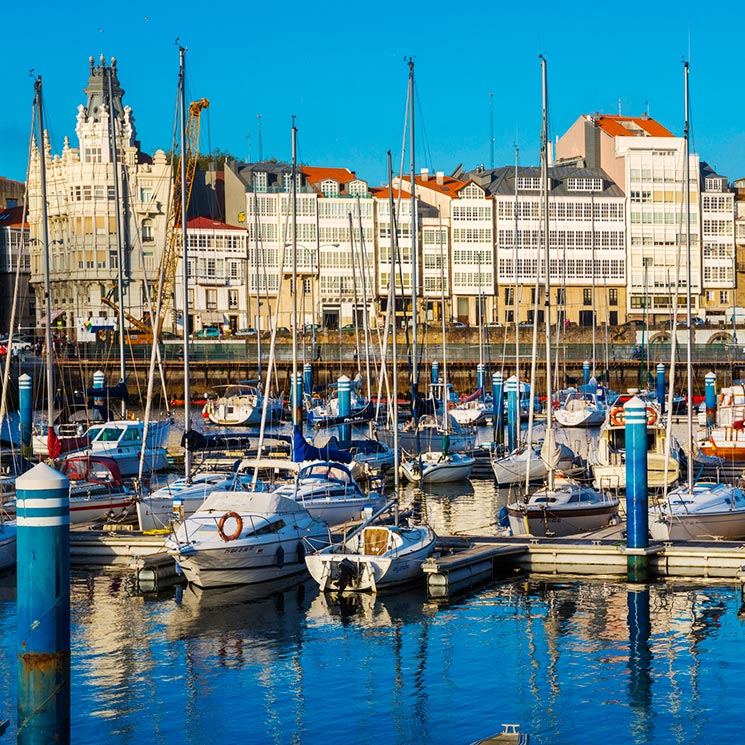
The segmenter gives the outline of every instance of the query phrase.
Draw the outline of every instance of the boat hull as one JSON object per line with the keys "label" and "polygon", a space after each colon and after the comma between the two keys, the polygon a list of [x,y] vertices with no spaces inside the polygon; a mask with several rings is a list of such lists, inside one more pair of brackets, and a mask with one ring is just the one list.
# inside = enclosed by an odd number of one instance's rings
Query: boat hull
{"label": "boat hull", "polygon": [[507,506],[510,528],[515,536],[529,534],[535,536],[561,537],[574,535],[602,528],[614,522],[618,513],[618,502],[615,506],[610,504],[600,507],[588,507],[584,509],[573,508],[569,510],[563,510],[559,508],[529,508],[525,510],[511,506]]}

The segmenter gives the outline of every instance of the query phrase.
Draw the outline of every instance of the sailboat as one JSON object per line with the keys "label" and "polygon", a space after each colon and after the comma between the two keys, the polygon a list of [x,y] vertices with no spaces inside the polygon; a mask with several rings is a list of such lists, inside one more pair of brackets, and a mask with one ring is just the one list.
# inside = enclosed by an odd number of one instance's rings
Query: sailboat
{"label": "sailboat", "polygon": [[[525,499],[510,503],[506,507],[510,526],[514,535],[541,535],[562,536],[602,527],[617,519],[619,500],[590,486],[586,486],[557,471],[557,464],[552,412],[552,406],[547,406],[546,433],[542,453],[548,467],[547,484]],[[543,116],[541,161],[544,205],[544,240],[546,363],[547,402],[552,400],[550,289],[549,203],[548,158],[548,132],[546,59],[541,55],[542,78]],[[541,269],[539,260],[537,267],[539,275]]]}
{"label": "sailboat", "polygon": [[[224,426],[260,425],[264,406],[264,398],[259,381],[243,381],[238,383],[214,387],[205,393],[206,400],[202,412],[203,417],[207,418],[214,424]],[[270,397],[268,401],[268,411],[267,416],[269,422],[278,422],[282,417],[284,409],[284,401],[282,397]]]}
{"label": "sailboat", "polygon": [[[428,524],[404,526],[398,520],[399,468],[398,430],[393,428],[394,468],[394,497],[341,541],[306,556],[305,561],[311,575],[322,591],[372,591],[416,581],[422,577],[421,563],[435,551],[437,536]],[[394,324],[392,331],[393,379],[392,393],[393,409],[393,422],[397,421],[398,382],[396,329]],[[394,317],[395,301],[395,251],[396,243],[394,237],[391,252],[391,270],[389,275],[388,326]],[[374,524],[374,520],[392,507],[396,510],[394,525]],[[410,88],[413,93],[413,62],[410,62]],[[392,174],[390,151],[388,157],[389,181]],[[391,216],[393,216],[393,194],[391,190],[390,196]]]}
{"label": "sailboat", "polygon": [[442,253],[442,246],[440,242],[442,344],[443,366],[442,398],[443,422],[444,433],[441,452],[430,451],[416,454],[403,460],[401,464],[401,471],[407,480],[412,483],[426,484],[459,482],[468,479],[475,464],[475,458],[469,454],[450,451],[450,443],[448,433],[448,425],[449,419],[447,401],[448,382],[447,369],[445,303],[444,257]]}
{"label": "sailboat", "polygon": [[[659,503],[651,505],[649,512],[649,530],[652,537],[658,540],[696,540],[718,538],[733,540],[745,537],[745,495],[740,487],[702,480],[695,481],[693,476],[694,458],[693,408],[687,406],[687,482],[673,489]],[[690,186],[689,93],[689,64],[684,60],[684,82],[685,116],[684,136],[685,142],[684,184],[686,216],[686,252],[687,348],[686,366],[687,370],[688,402],[693,401],[692,349],[693,345],[693,326],[691,314],[691,220]]]}

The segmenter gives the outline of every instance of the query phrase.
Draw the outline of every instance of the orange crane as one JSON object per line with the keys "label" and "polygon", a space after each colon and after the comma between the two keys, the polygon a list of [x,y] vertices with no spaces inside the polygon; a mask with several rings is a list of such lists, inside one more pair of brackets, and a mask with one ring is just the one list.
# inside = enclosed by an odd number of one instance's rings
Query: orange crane
{"label": "orange crane", "polygon": [[[201,112],[209,106],[209,101],[203,98],[190,103],[186,129],[186,150],[177,161],[174,172],[173,193],[170,207],[165,249],[162,256],[159,272],[152,293],[151,300],[154,304],[160,302],[160,311],[157,329],[153,329],[150,314],[146,313],[144,319],[138,319],[126,311],[122,311],[117,303],[112,299],[116,290],[115,285],[101,301],[123,316],[137,333],[130,332],[131,342],[152,343],[154,333],[160,339],[164,320],[167,314],[174,290],[176,271],[180,257],[180,244],[182,204],[184,199],[188,208],[198,159]],[[186,194],[182,194],[181,183],[182,168],[185,168]],[[162,286],[158,285],[162,276]]]}

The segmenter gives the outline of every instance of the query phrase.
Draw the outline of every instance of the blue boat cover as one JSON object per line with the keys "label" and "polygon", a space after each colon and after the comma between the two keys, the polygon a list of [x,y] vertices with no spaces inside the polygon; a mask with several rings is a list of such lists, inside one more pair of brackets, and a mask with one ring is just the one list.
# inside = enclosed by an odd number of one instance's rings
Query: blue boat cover
{"label": "blue boat cover", "polygon": [[299,427],[294,425],[293,439],[292,458],[293,462],[300,462],[308,460],[331,460],[346,464],[351,463],[354,459],[353,455],[347,452],[328,447],[319,448],[309,444],[302,434]]}

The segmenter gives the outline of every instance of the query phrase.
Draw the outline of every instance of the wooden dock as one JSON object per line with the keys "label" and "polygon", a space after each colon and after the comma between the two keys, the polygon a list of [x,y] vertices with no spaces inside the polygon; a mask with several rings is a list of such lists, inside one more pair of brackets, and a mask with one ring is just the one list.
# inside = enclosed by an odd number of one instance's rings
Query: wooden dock
{"label": "wooden dock", "polygon": [[513,575],[517,572],[558,576],[575,575],[601,577],[626,578],[628,573],[628,557],[632,555],[647,555],[649,578],[686,578],[721,581],[730,580],[740,584],[745,583],[745,543],[737,541],[653,542],[645,549],[628,549],[624,541],[614,537],[540,538],[527,537],[474,538],[467,549],[427,559],[422,566],[426,579],[428,595],[432,598],[445,598],[476,583]]}

